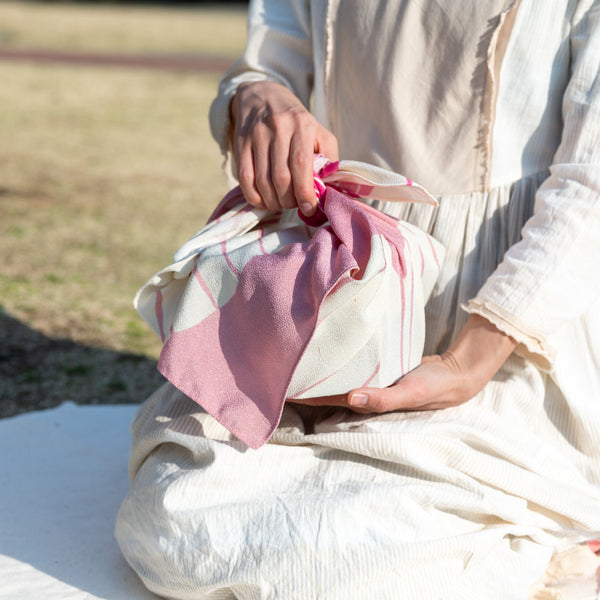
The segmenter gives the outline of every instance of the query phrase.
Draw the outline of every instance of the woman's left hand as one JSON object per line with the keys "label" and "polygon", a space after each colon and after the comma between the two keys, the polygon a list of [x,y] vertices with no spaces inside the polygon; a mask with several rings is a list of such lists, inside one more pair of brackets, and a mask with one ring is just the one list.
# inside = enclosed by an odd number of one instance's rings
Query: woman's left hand
{"label": "woman's left hand", "polygon": [[424,357],[420,365],[387,388],[358,388],[345,395],[289,400],[293,402],[310,405],[344,406],[360,413],[380,413],[398,410],[433,410],[459,405],[473,398],[487,383],[499,369],[517,345],[516,341],[500,331],[486,319],[478,315],[471,315],[460,334],[449,350],[442,355],[428,356]]}

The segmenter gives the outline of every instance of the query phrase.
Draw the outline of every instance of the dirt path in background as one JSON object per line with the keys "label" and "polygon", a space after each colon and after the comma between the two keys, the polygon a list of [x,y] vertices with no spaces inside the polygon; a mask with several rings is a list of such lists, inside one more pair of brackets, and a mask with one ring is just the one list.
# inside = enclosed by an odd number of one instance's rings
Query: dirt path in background
{"label": "dirt path in background", "polygon": [[11,61],[45,63],[57,63],[87,66],[111,66],[125,68],[137,68],[182,71],[193,71],[219,74],[224,72],[235,60],[230,57],[203,55],[155,54],[116,54],[75,52],[35,49],[0,48],[0,60]]}

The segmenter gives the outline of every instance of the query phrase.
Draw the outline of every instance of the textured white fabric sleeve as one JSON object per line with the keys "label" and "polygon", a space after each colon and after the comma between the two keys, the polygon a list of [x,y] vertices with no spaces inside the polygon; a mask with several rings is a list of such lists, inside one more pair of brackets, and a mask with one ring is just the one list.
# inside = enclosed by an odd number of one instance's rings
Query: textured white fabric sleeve
{"label": "textured white fabric sleeve", "polygon": [[563,99],[563,130],[561,142],[550,168],[550,176],[538,190],[533,217],[524,225],[522,240],[510,248],[498,268],[488,279],[477,295],[466,307],[467,312],[481,314],[521,344],[517,350],[532,359],[542,368],[551,369],[554,353],[548,338],[571,320],[581,316],[600,294],[600,0],[581,1],[573,21],[570,39],[572,60],[570,80]]}
{"label": "textured white fabric sleeve", "polygon": [[229,104],[238,86],[243,82],[250,81],[270,80],[284,85],[293,91],[307,107],[309,106],[313,77],[313,66],[310,9],[309,0],[251,0],[249,7],[247,41],[245,52],[222,77],[219,86],[218,94],[210,108],[210,123],[212,135],[219,144],[222,152],[226,155],[229,145]]}

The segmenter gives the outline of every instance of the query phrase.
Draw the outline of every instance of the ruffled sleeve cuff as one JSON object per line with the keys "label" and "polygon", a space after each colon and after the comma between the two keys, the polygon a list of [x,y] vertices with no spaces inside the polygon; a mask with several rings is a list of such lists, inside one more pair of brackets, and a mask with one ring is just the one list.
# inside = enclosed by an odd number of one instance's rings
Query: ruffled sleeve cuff
{"label": "ruffled sleeve cuff", "polygon": [[487,319],[499,330],[513,338],[518,343],[515,352],[535,364],[541,371],[552,371],[555,355],[554,351],[549,345],[543,334],[531,330],[512,315],[508,314],[502,307],[491,301],[474,298],[461,307],[470,314],[477,314]]}

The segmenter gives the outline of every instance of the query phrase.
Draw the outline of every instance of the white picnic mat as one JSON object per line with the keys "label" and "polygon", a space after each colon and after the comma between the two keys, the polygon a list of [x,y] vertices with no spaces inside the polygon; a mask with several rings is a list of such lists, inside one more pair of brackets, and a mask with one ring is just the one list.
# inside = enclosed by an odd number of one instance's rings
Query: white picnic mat
{"label": "white picnic mat", "polygon": [[[129,425],[138,406],[79,406],[66,402],[58,408],[0,420],[0,600],[157,600],[156,596],[146,590],[122,558],[113,537],[114,522],[120,503],[128,488],[127,464],[130,444]],[[587,557],[585,561],[571,553],[550,574],[546,589],[538,592],[535,599],[564,598],[570,600],[596,600],[592,578],[596,564]]]}
{"label": "white picnic mat", "polygon": [[137,406],[79,406],[66,402],[58,408],[0,420],[0,600],[149,600],[158,598],[144,588],[122,558],[113,536],[114,523],[120,503],[128,488],[127,464],[130,444],[129,426]]}

